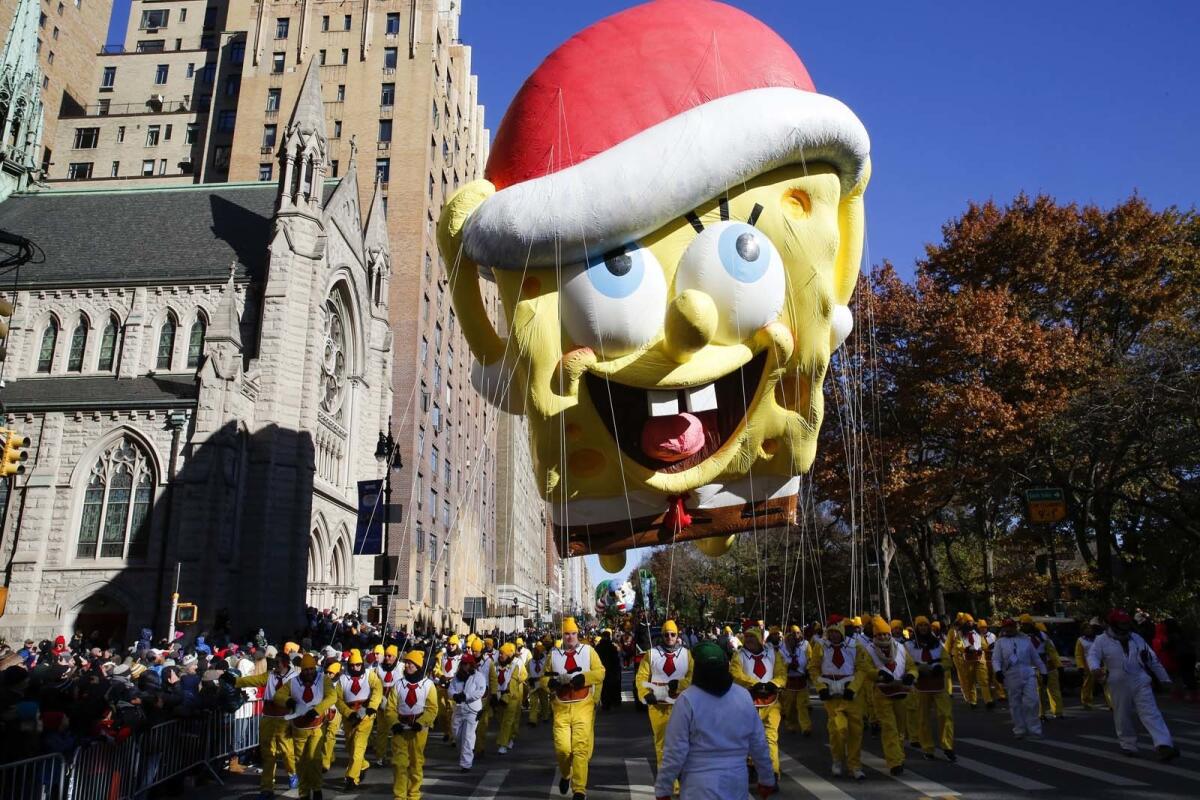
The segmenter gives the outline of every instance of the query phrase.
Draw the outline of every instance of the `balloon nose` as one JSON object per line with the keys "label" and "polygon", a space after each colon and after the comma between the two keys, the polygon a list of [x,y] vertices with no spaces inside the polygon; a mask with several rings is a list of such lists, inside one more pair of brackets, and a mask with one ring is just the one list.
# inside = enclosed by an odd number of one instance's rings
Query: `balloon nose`
{"label": "balloon nose", "polygon": [[664,348],[669,356],[678,363],[684,363],[711,341],[717,329],[718,315],[714,302],[706,293],[693,289],[688,289],[676,296],[668,307],[664,327]]}

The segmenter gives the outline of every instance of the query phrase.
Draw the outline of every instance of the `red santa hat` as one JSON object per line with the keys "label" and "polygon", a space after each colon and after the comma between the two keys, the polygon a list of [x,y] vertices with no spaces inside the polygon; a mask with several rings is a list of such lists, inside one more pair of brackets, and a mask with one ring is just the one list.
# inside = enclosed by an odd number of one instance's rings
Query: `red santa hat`
{"label": "red santa hat", "polygon": [[499,190],[476,208],[464,226],[465,254],[481,265],[512,269],[575,262],[632,241],[755,176],[788,164],[821,162],[833,164],[846,192],[862,180],[869,155],[869,140],[863,125],[843,103],[817,92],[800,58],[776,33],[746,13],[714,0],[655,0],[606,18],[575,35],[546,58],[519,90],[497,131],[485,175]]}

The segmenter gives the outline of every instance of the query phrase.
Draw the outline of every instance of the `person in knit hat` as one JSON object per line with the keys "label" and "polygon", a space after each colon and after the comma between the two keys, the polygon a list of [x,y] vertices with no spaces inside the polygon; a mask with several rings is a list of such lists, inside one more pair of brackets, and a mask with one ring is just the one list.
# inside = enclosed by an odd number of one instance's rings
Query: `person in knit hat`
{"label": "person in knit hat", "polygon": [[382,707],[383,718],[376,723],[372,732],[372,747],[378,765],[382,767],[391,762],[391,746],[389,741],[391,730],[396,721],[389,716],[391,707],[387,700],[402,677],[403,669],[399,661],[399,647],[393,644],[386,647],[379,645],[372,651],[378,653],[378,662],[370,668],[379,680],[383,695]]}
{"label": "person in knit hat", "polygon": [[322,778],[323,756],[320,751],[321,737],[321,726],[324,718],[336,701],[335,689],[330,679],[319,672],[316,657],[307,652],[300,658],[299,673],[295,675],[275,693],[275,702],[288,708],[291,721],[291,734],[299,778],[300,797],[312,800],[322,800]]}
{"label": "person in knit hat", "polygon": [[[1098,635],[1103,632],[1103,625],[1098,617],[1093,617],[1081,626],[1081,633],[1075,644],[1075,662],[1082,670],[1082,665],[1086,664],[1088,654]],[[1080,692],[1081,704],[1085,710],[1091,710],[1093,701],[1094,693],[1097,682],[1091,670],[1083,669],[1083,677]],[[1111,709],[1111,701],[1107,683],[1104,683],[1104,696],[1106,705]]]}
{"label": "person in knit hat", "polygon": [[269,671],[237,678],[235,687],[257,689],[263,702],[261,715],[259,719],[259,745],[261,761],[260,796],[263,800],[273,796],[277,761],[282,759],[289,778],[289,789],[295,789],[299,785],[290,730],[286,719],[287,707],[275,699],[277,692],[294,677],[296,673],[287,654],[276,653],[274,646],[267,649],[269,659]]}
{"label": "person in knit hat", "polygon": [[892,776],[903,773],[905,760],[903,741],[906,737],[907,721],[903,704],[916,678],[916,669],[909,670],[904,648],[893,639],[889,622],[880,616],[874,616],[871,623],[873,636],[870,644],[862,648],[858,664],[864,691],[874,694],[874,706],[881,732],[881,741],[885,760]]}
{"label": "person in knit hat", "polygon": [[524,665],[516,658],[516,646],[508,641],[499,648],[497,657],[493,663],[490,671],[489,684],[491,703],[498,715],[498,752],[502,755],[507,754],[514,746],[519,724],[527,674]]}
{"label": "person in knit hat", "polygon": [[634,681],[635,693],[640,694],[646,704],[655,749],[657,764],[661,765],[666,729],[676,700],[692,681],[693,664],[688,648],[681,645],[677,623],[673,620],[666,620],[661,627],[661,641],[642,657]]}
{"label": "person in knit hat", "polygon": [[424,754],[430,730],[436,720],[438,712],[437,689],[435,684],[425,673],[425,653],[421,650],[411,650],[405,654],[403,662],[403,676],[389,697],[386,718],[395,720],[391,730],[393,781],[393,799],[398,800],[420,800],[425,760]]}
{"label": "person in knit hat", "polygon": [[366,752],[376,716],[383,700],[382,684],[374,670],[367,670],[361,651],[353,649],[344,672],[335,682],[336,707],[343,721],[344,739],[348,760],[344,780],[344,790],[348,792],[357,789],[362,770],[367,767]]}
{"label": "person in knit hat", "polygon": [[773,765],[764,730],[753,700],[745,688],[736,684],[724,650],[714,642],[702,642],[693,651],[693,683],[676,699],[664,737],[663,753],[655,784],[655,795],[658,800],[669,800],[677,783],[680,800],[725,800],[746,795],[745,764],[750,758],[757,774],[763,776],[757,787],[759,796],[765,798],[777,791],[778,784],[771,772]]}
{"label": "person in knit hat", "polygon": [[1001,635],[993,649],[992,660],[996,678],[1005,686],[1009,709],[1013,724],[1013,733],[1018,738],[1042,738],[1042,728],[1038,712],[1038,676],[1045,674],[1046,666],[1037,653],[1028,636],[1020,631],[1016,620],[1008,617],[1001,622]]}
{"label": "person in knit hat", "polygon": [[745,630],[743,646],[731,659],[730,669],[734,681],[749,691],[763,724],[775,774],[779,774],[778,736],[782,713],[778,695],[787,683],[787,667],[780,653],[765,641],[761,628],[753,627]]}
{"label": "person in knit hat", "polygon": [[551,691],[553,715],[552,739],[560,775],[559,790],[562,795],[572,790],[572,800],[584,800],[586,796],[589,765],[594,747],[595,693],[604,680],[605,668],[591,646],[580,642],[580,628],[573,617],[566,617],[562,625],[562,645],[552,650],[549,656],[550,663],[543,679],[546,688]]}
{"label": "person in knit hat", "polygon": [[472,652],[463,654],[459,661],[458,668],[448,687],[454,701],[453,737],[459,749],[459,763],[461,771],[467,772],[474,766],[475,742],[479,716],[485,703],[489,691],[488,676],[479,669],[476,655]]}
{"label": "person in knit hat", "polygon": [[952,668],[952,661],[948,652],[932,631],[929,619],[924,616],[917,616],[914,621],[914,638],[904,644],[910,671],[915,674],[914,691],[906,699],[909,737],[918,741],[926,759],[934,758],[934,738],[931,717],[936,715],[936,728],[938,732],[938,745],[949,760],[955,761],[953,707],[952,701],[944,688],[944,674]]}
{"label": "person in knit hat", "polygon": [[982,698],[986,710],[992,710],[995,706],[988,682],[986,663],[986,643],[982,635],[977,629],[975,621],[971,614],[964,613],[959,615],[956,634],[953,640],[951,657],[958,670],[960,687],[964,699],[972,710],[977,710],[979,699]]}
{"label": "person in knit hat", "polygon": [[802,733],[805,737],[811,735],[812,725],[809,710],[808,665],[810,653],[809,643],[803,636],[799,626],[792,624],[787,635],[780,644],[779,651],[787,667],[787,682],[781,695],[782,705],[782,720],[787,731]]}
{"label": "person in knit hat", "polygon": [[810,680],[826,710],[829,741],[832,759],[831,773],[837,778],[847,773],[856,780],[866,779],[861,766],[861,752],[863,733],[863,710],[860,694],[863,678],[856,666],[860,655],[858,642],[845,637],[842,620],[826,625],[824,640],[812,642],[809,664]]}
{"label": "person in knit hat", "polygon": [[550,722],[551,715],[549,694],[542,682],[547,663],[546,654],[547,648],[543,642],[539,641],[534,643],[531,657],[526,665],[527,673],[527,695],[529,699],[529,709],[528,726],[535,729],[540,722]]}
{"label": "person in knit hat", "polygon": [[460,637],[455,633],[449,637],[445,646],[436,656],[432,675],[438,690],[439,714],[438,723],[442,731],[443,742],[452,743],[453,701],[447,689],[457,671],[458,663],[463,654],[460,644]]}

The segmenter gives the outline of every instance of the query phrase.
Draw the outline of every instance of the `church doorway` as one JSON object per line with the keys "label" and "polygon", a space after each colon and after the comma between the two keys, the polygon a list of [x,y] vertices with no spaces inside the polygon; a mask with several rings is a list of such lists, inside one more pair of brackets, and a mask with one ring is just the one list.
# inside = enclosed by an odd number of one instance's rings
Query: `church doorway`
{"label": "church doorway", "polygon": [[118,644],[127,643],[128,610],[110,596],[101,592],[92,595],[79,606],[72,631],[81,631],[88,640],[98,645],[115,640]]}

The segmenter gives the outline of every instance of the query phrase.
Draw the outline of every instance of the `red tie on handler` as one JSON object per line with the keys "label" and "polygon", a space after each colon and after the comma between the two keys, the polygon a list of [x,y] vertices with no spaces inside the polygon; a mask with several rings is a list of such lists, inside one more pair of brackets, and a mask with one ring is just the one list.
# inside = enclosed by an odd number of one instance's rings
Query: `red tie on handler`
{"label": "red tie on handler", "polygon": [[322,723],[335,702],[335,688],[328,676],[323,676],[318,672],[316,658],[311,654],[305,654],[302,658],[299,673],[275,693],[275,702],[290,710],[287,718],[291,720],[291,737],[298,770],[300,797],[312,800],[322,800],[322,756],[320,749]]}
{"label": "red tie on handler", "polygon": [[879,616],[872,619],[872,640],[862,651],[857,664],[865,688],[874,691],[876,714],[880,725],[882,745],[886,762],[892,775],[903,773],[905,759],[901,732],[904,728],[905,701],[917,676],[907,670],[906,651],[892,637],[890,624]]}
{"label": "red tie on handler", "polygon": [[516,656],[516,649],[514,643],[505,643],[499,649],[497,658],[492,665],[489,683],[491,702],[499,719],[498,728],[498,751],[502,756],[514,747],[524,696],[526,669]]}
{"label": "red tie on handler", "polygon": [[298,782],[289,725],[286,719],[287,707],[275,701],[276,694],[295,674],[288,653],[275,653],[273,647],[268,647],[268,655],[270,671],[237,678],[235,684],[236,688],[259,688],[262,701],[262,714],[259,721],[260,751],[262,770],[260,781],[260,800],[264,800],[274,794],[276,760],[282,758],[289,777],[290,788],[297,788]]}
{"label": "red tie on handler", "polygon": [[584,800],[586,796],[589,764],[594,745],[595,687],[603,682],[606,670],[592,647],[579,642],[579,627],[572,616],[563,620],[562,633],[562,647],[551,650],[543,684],[552,692],[553,721],[552,725],[554,749],[560,773],[559,792],[564,795],[571,789],[573,800]]}
{"label": "red tie on handler", "polygon": [[667,620],[661,627],[662,642],[651,649],[641,661],[635,679],[635,692],[646,702],[655,748],[657,765],[661,765],[666,730],[676,698],[692,681],[693,665],[689,650],[680,644],[678,627],[674,620]]}
{"label": "red tie on handler", "polygon": [[945,675],[953,666],[950,653],[934,635],[928,617],[918,616],[914,621],[915,634],[913,639],[905,643],[909,672],[915,674],[915,690],[906,701],[909,722],[908,729],[910,738],[916,735],[926,759],[934,758],[933,716],[937,726],[937,743],[949,760],[955,761],[953,707],[951,698],[945,691]]}
{"label": "red tie on handler", "polygon": [[358,787],[361,773],[366,766],[366,752],[377,714],[383,700],[383,689],[381,681],[373,670],[367,671],[361,651],[351,650],[345,673],[337,680],[336,706],[343,719],[344,742],[348,756],[348,762],[345,775],[345,791],[350,791]]}
{"label": "red tie on handler", "polygon": [[371,651],[376,662],[372,668],[379,679],[383,690],[384,700],[381,706],[382,719],[377,721],[372,732],[372,748],[379,766],[384,766],[391,761],[390,731],[396,720],[390,716],[388,698],[393,693],[404,671],[399,662],[399,649],[396,644],[386,646],[378,645]]}
{"label": "red tie on handler", "polygon": [[860,693],[862,678],[857,669],[858,643],[845,637],[841,615],[830,615],[824,641],[815,636],[810,644],[809,677],[825,708],[828,721],[827,725],[832,761],[831,772],[836,778],[848,773],[857,780],[865,780],[865,774],[861,766],[861,749],[863,734],[863,707]]}
{"label": "red tie on handler", "polygon": [[420,800],[425,757],[424,752],[430,728],[434,725],[439,712],[438,691],[433,681],[424,675],[424,652],[416,650],[406,653],[403,663],[403,677],[387,701],[388,717],[395,720],[391,728],[391,761],[393,769],[393,800]]}
{"label": "red tie on handler", "polygon": [[[743,646],[733,656],[730,663],[730,669],[734,682],[748,689],[762,721],[776,777],[780,773],[778,746],[779,727],[782,715],[778,694],[787,684],[787,667],[779,651],[769,644],[764,644],[763,631],[752,626],[743,633]],[[756,782],[757,776],[751,775],[751,782]]]}
{"label": "red tie on handler", "polygon": [[799,731],[805,736],[811,735],[812,725],[809,709],[808,666],[810,655],[809,643],[805,640],[799,626],[793,624],[779,649],[787,667],[787,679],[785,687],[781,694],[782,718],[786,730],[793,732]]}

